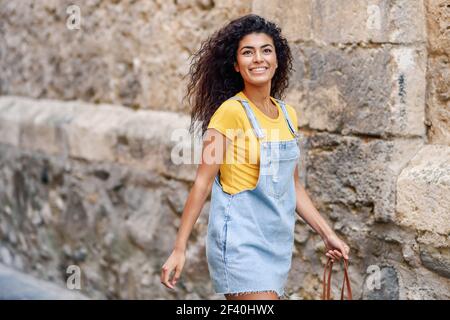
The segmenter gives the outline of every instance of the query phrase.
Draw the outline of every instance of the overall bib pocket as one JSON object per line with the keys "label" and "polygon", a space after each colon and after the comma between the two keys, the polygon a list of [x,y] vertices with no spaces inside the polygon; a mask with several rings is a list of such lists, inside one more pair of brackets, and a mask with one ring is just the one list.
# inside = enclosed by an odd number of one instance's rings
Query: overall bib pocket
{"label": "overall bib pocket", "polygon": [[298,148],[292,148],[288,150],[282,150],[274,152],[270,155],[268,163],[268,171],[264,178],[263,188],[265,189],[268,195],[278,199],[282,197],[286,192],[288,188],[293,182],[295,169],[300,152]]}

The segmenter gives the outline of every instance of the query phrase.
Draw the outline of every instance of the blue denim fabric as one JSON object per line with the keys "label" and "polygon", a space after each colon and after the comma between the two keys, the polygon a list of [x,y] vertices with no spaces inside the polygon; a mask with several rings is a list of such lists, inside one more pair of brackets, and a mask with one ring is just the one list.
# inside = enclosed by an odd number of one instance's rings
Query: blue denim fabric
{"label": "blue denim fabric", "polygon": [[223,191],[218,174],[215,178],[212,189],[206,245],[206,253],[210,276],[216,293],[232,293],[266,291],[276,291],[279,297],[283,296],[284,290],[291,264],[294,241],[294,235],[296,199],[294,179],[294,171],[300,155],[297,139],[298,135],[292,124],[283,101],[279,102],[288,126],[294,138],[286,141],[264,141],[264,134],[256,118],[247,101],[236,97],[232,97],[241,102],[245,110],[260,144],[260,167],[258,181],[256,187],[250,190],[245,190],[235,194],[229,194]]}

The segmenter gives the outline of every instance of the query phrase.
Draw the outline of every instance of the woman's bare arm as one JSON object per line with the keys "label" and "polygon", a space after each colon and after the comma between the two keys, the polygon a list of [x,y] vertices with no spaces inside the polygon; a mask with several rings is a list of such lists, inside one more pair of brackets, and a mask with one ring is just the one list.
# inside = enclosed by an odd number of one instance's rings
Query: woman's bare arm
{"label": "woman's bare arm", "polygon": [[294,175],[296,195],[296,210],[299,216],[305,220],[322,238],[328,250],[326,254],[328,257],[339,260],[343,256],[348,259],[349,248],[342,240],[338,238],[334,231],[320,214],[313,204],[305,189],[301,183],[298,174],[298,165],[295,169]]}
{"label": "woman's bare arm", "polygon": [[175,243],[174,249],[179,250],[185,250],[188,239],[193,227],[199,216],[205,202],[211,190],[214,179],[218,172],[221,164],[224,158],[224,151],[227,147],[230,140],[226,138],[221,133],[214,129],[208,129],[205,135],[202,152],[202,159],[197,170],[194,184],[186,201],[182,215],[181,222]]}
{"label": "woman's bare arm", "polygon": [[[198,167],[193,187],[191,189],[185,204],[181,218],[181,222],[177,234],[173,251],[162,267],[161,276],[161,283],[169,288],[173,289],[181,274],[185,261],[185,253],[189,236],[197,220],[204,205],[205,201],[210,193],[212,185],[225,156],[225,151],[228,147],[231,141],[215,129],[207,129],[203,143],[202,154],[202,158]],[[173,270],[176,272],[170,281],[169,278]]]}
{"label": "woman's bare arm", "polygon": [[299,178],[298,173],[298,166],[296,166],[294,175],[296,194],[296,210],[299,216],[305,220],[322,238],[326,238],[334,232],[320,214],[313,204],[305,189],[302,185]]}

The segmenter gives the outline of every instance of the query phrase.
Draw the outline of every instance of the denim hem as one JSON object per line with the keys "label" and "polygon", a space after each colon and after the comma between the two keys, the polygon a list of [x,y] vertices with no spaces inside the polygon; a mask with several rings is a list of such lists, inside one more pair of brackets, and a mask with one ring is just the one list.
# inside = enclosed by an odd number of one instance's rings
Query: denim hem
{"label": "denim hem", "polygon": [[262,290],[242,290],[227,292],[219,292],[219,294],[221,294],[233,296],[239,296],[249,294],[260,293],[264,293],[269,292],[276,293],[278,298],[281,300],[281,299],[285,298],[285,294],[284,290],[266,289]]}

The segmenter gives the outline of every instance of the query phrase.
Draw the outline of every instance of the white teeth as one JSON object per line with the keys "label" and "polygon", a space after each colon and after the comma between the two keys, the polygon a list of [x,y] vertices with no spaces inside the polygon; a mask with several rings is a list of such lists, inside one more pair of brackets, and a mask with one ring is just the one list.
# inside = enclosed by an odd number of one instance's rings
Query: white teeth
{"label": "white teeth", "polygon": [[258,71],[262,71],[267,69],[264,67],[260,67],[258,68],[254,68],[250,70],[255,71],[255,70]]}

